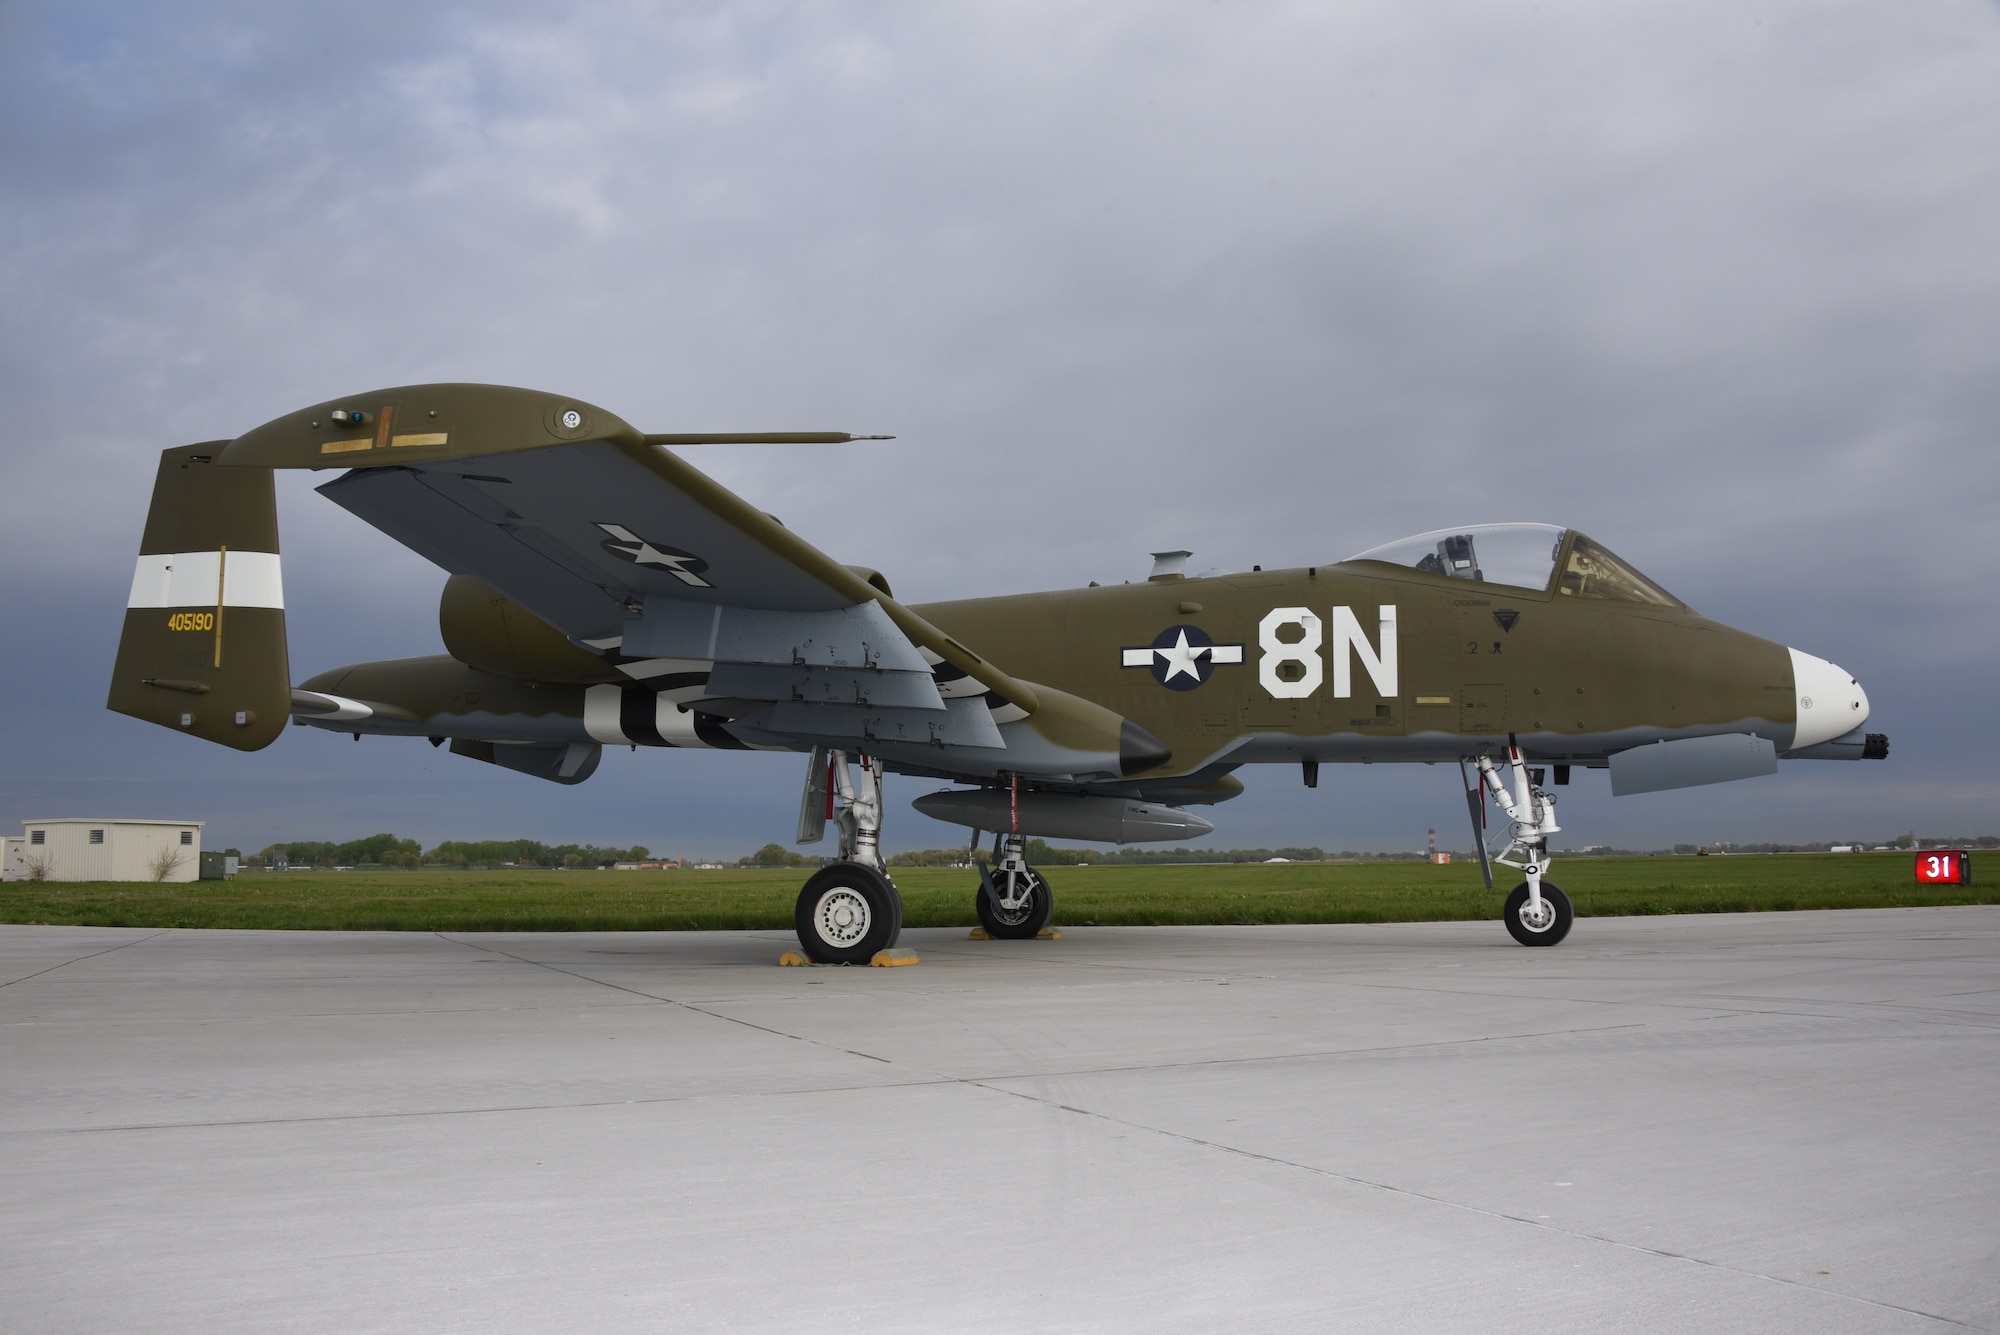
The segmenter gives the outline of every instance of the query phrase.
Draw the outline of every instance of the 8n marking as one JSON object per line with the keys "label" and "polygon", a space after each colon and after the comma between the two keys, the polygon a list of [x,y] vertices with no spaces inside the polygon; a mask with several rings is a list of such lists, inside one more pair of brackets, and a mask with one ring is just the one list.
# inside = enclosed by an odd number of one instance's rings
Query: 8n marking
{"label": "8n marking", "polygon": [[[1320,647],[1323,622],[1312,610],[1302,607],[1282,607],[1270,610],[1259,624],[1259,682],[1268,695],[1281,699],[1304,699],[1314,694],[1323,683],[1325,666]],[[1398,658],[1396,605],[1388,604],[1377,606],[1378,646],[1373,646],[1351,606],[1333,606],[1329,631],[1333,698],[1346,699],[1353,695],[1352,665],[1357,658],[1379,695],[1388,700],[1398,695]]]}

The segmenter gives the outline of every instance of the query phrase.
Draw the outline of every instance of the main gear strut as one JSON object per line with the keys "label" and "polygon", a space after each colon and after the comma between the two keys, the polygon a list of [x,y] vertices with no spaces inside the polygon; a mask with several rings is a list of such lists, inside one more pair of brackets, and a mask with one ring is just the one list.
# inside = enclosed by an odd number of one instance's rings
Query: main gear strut
{"label": "main gear strut", "polygon": [[795,908],[795,926],[805,955],[819,963],[867,963],[879,951],[895,945],[903,919],[901,897],[886,872],[879,846],[883,815],[882,771],[879,762],[866,755],[854,755],[859,777],[850,772],[850,756],[843,751],[819,748],[812,753],[802,801],[797,842],[808,845],[822,839],[829,820],[839,831],[839,853],[804,885]]}

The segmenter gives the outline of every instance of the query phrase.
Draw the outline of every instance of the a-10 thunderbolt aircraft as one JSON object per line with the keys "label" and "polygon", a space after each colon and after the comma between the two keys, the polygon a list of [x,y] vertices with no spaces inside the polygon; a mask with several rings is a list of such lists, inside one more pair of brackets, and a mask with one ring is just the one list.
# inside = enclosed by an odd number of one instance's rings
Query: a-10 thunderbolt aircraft
{"label": "a-10 thunderbolt aircraft", "polygon": [[[835,823],[839,853],[807,881],[796,903],[797,935],[813,961],[863,963],[898,939],[902,907],[879,850],[884,770],[959,783],[914,802],[924,814],[995,835],[993,860],[980,872],[976,914],[992,937],[1033,937],[1051,921],[1051,889],[1023,857],[1027,835],[1120,843],[1198,837],[1214,827],[1190,810],[1239,795],[1243,764],[1293,764],[1314,787],[1321,763],[1458,762],[1488,886],[1486,795],[1505,818],[1506,847],[1492,859],[1522,870],[1502,917],[1522,945],[1554,945],[1571,928],[1571,901],[1547,876],[1559,788],[1575,767],[1608,768],[1614,794],[1640,793],[1775,773],[1780,758],[1883,758],[1888,739],[1862,730],[1870,709],[1860,684],[1832,663],[1705,619],[1589,536],[1546,524],[1480,524],[1428,533],[1333,563],[1189,579],[1180,552],[1159,554],[1146,582],[906,607],[878,571],[843,564],[682,460],[672,447],[739,442],[841,443],[846,433],[648,435],[598,407],[559,396],[499,386],[440,383],[359,394],[288,414],[238,437],[164,451],[145,529],[108,702],[111,709],[245,751],[270,745],[286,723],[447,743],[453,753],[561,784],[590,778],[606,744],[809,752],[797,842],[813,844]],[[318,491],[449,572],[439,613],[446,654],[335,668],[292,686],[284,625],[273,469],[344,469]]]}

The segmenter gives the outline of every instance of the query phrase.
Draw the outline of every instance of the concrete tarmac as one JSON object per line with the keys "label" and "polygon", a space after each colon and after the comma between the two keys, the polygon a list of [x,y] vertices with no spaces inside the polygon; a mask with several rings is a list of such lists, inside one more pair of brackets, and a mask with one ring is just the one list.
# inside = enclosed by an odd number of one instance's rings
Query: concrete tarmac
{"label": "concrete tarmac", "polygon": [[879,1330],[903,1331],[1920,1332],[2000,1325],[2000,907],[1582,920],[1561,948],[1517,948],[1498,923],[1068,930],[1060,943],[969,943],[963,931],[908,931],[924,963],[901,969],[779,969],[786,933],[472,935],[289,933],[0,927],[0,1328],[9,1332]]}

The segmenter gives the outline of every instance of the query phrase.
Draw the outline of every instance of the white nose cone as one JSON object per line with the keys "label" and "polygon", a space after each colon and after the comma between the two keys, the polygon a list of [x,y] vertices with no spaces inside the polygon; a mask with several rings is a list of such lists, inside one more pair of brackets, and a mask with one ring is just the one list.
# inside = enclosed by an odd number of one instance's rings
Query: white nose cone
{"label": "white nose cone", "polygon": [[1870,707],[1865,692],[1851,675],[1837,665],[1795,649],[1789,649],[1794,671],[1797,715],[1796,732],[1790,749],[1798,749],[1835,739],[1861,726],[1869,717]]}

